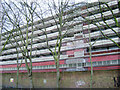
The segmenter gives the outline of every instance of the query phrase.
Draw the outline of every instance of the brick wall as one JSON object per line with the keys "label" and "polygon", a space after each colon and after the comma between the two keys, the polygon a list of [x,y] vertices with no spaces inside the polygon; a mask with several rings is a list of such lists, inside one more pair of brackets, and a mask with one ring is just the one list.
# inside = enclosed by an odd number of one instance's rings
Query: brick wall
{"label": "brick wall", "polygon": [[[90,73],[89,71],[85,71],[83,72],[62,72],[61,75],[61,87],[64,88],[89,88],[90,86]],[[120,75],[120,70],[109,70],[107,71],[94,71],[93,82],[93,87],[96,88],[113,88],[114,86],[114,82],[113,78],[115,77],[116,81],[119,73]],[[45,72],[47,73],[33,73],[33,76],[35,88],[55,88],[56,86],[56,73],[52,72],[53,73],[48,72],[50,73]],[[3,74],[3,86],[8,86],[15,87],[16,85],[16,74],[14,73],[10,74],[10,73],[8,74]],[[21,73],[19,79],[19,87],[23,87],[25,88],[29,87],[29,80],[26,73]],[[14,82],[10,82],[10,78],[14,78]]]}

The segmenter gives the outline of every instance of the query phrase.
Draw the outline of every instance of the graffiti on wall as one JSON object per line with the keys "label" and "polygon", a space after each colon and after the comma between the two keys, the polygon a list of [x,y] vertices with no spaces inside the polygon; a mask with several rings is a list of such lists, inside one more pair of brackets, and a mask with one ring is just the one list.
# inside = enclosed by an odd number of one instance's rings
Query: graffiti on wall
{"label": "graffiti on wall", "polygon": [[80,87],[79,86],[85,85],[85,82],[81,80],[76,82],[75,83],[76,87]]}
{"label": "graffiti on wall", "polygon": [[47,80],[45,79],[43,79],[43,83],[46,84],[47,82]]}
{"label": "graffiti on wall", "polygon": [[120,87],[120,76],[116,77],[113,77],[114,83],[114,87]]}

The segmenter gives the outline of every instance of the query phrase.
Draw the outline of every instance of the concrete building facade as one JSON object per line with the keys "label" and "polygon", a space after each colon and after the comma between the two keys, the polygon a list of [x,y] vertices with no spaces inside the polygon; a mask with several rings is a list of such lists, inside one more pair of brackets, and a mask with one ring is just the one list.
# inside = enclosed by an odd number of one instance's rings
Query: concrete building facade
{"label": "concrete building facade", "polygon": [[[96,22],[95,22],[99,27],[103,27],[103,25],[100,25],[105,23],[101,20],[101,15],[99,11],[99,9],[97,5],[93,6],[89,6],[87,10],[85,5],[84,5],[78,9],[74,9],[72,14],[71,12],[71,15],[76,17],[72,19],[74,20],[70,22],[71,26],[74,26],[68,30],[68,36],[63,38],[62,48],[61,48],[60,67],[60,71],[63,72],[76,71],[80,72],[81,71],[89,71],[92,69],[90,68],[91,64],[89,56],[89,34],[91,38],[91,43],[93,44],[92,49],[92,60],[93,70],[119,70],[120,68],[120,50],[112,41],[107,39],[103,37],[100,31],[97,26],[94,25],[84,21],[81,17],[81,15],[85,17],[86,19],[93,20],[97,19],[100,21]],[[41,30],[35,30],[34,32],[33,45],[33,52],[32,50],[33,55],[32,62],[33,68],[33,72],[56,72],[55,62],[52,56],[50,51],[48,49],[45,40],[46,38],[44,34],[42,34]],[[0,72],[4,74],[5,73],[16,73],[17,71],[17,53],[15,47],[14,47],[8,42],[6,46],[5,45],[5,49],[0,57]],[[53,49],[54,49],[56,38],[58,34],[56,27],[53,23],[55,21],[51,18],[45,18],[47,19],[45,23],[49,24],[53,24],[47,28],[49,40],[49,45],[51,45]],[[106,21],[116,32],[120,34],[120,30],[115,24],[114,20],[110,11],[106,10],[103,13],[104,17],[110,17],[106,19]],[[119,38],[111,29],[106,27],[105,28],[106,24],[102,30],[106,36],[107,35],[118,44],[120,43]],[[120,12],[117,5],[117,1],[110,1],[112,2],[108,2],[108,4],[112,9],[112,10],[118,21],[119,21],[120,17]],[[23,60],[23,63],[20,68],[20,73],[27,72],[25,65],[25,63]],[[6,38],[2,36],[1,39],[2,48],[6,41]],[[20,53],[19,54],[19,64],[23,57],[21,52],[20,49],[18,49]],[[40,23],[39,23],[35,25],[38,27],[42,24]],[[25,29],[22,30],[25,38]],[[1,34],[7,36],[10,34],[6,33]],[[19,37],[16,36],[18,42],[19,44]],[[90,12],[95,14],[90,14]],[[89,31],[90,29],[90,35],[89,33],[88,29]],[[13,40],[11,41],[15,42],[13,38]],[[43,41],[38,41],[41,39]],[[13,44],[17,46],[16,43]],[[30,49],[30,46],[27,48]],[[30,31],[29,34],[30,36]]]}

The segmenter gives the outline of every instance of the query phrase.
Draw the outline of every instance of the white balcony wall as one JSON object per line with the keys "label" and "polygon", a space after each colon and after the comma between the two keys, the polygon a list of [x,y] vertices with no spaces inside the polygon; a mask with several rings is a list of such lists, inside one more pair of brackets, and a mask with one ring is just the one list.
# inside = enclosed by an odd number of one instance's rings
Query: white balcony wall
{"label": "white balcony wall", "polygon": [[[120,32],[119,28],[113,28],[114,31],[113,32],[111,29],[107,29],[102,31],[105,35],[114,35],[114,33],[115,35],[114,30],[115,32],[119,33]],[[100,31],[95,31],[97,32],[90,33],[91,37],[96,37],[97,35],[97,37],[101,35],[102,35]],[[84,38],[89,38],[89,34],[84,34]]]}

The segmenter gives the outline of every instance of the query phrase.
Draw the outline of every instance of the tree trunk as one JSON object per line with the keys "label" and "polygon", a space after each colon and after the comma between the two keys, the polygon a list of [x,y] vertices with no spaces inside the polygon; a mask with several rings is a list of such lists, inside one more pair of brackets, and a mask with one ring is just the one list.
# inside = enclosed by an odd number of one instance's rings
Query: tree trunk
{"label": "tree trunk", "polygon": [[[19,71],[18,60],[19,54],[17,54],[17,79],[16,84],[16,88],[18,88],[19,75]],[[17,52],[17,47],[16,50]]]}
{"label": "tree trunk", "polygon": [[30,86],[30,88],[34,88],[33,81],[33,79],[32,74],[29,74]]}
{"label": "tree trunk", "polygon": [[60,75],[59,64],[59,60],[57,60],[56,64],[57,62],[56,67],[57,73],[56,74],[57,84],[57,88],[60,88]]}
{"label": "tree trunk", "polygon": [[61,87],[60,86],[60,72],[58,67],[57,70],[57,78],[56,76],[57,80],[57,88]]}
{"label": "tree trunk", "polygon": [[93,86],[92,84],[93,82],[93,73],[92,60],[92,55],[91,50],[91,46],[90,44],[89,51],[89,56],[90,54],[89,58],[90,57],[91,69],[91,77],[90,84],[90,88],[94,87]]}
{"label": "tree trunk", "polygon": [[16,84],[16,88],[18,88],[18,84],[19,76],[19,68],[17,68],[17,79]]}

